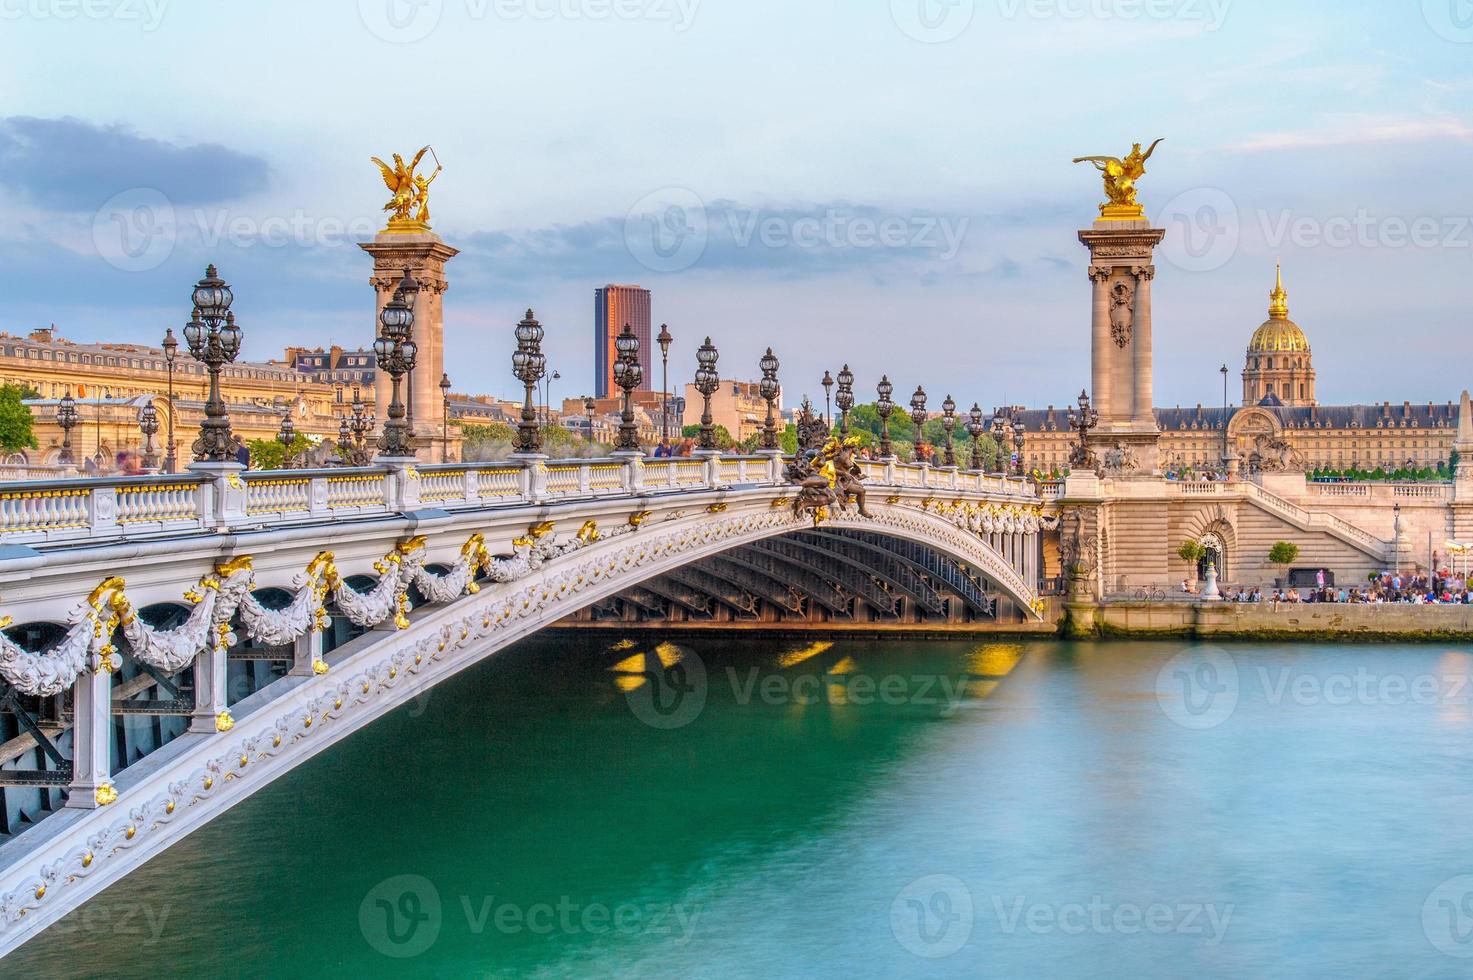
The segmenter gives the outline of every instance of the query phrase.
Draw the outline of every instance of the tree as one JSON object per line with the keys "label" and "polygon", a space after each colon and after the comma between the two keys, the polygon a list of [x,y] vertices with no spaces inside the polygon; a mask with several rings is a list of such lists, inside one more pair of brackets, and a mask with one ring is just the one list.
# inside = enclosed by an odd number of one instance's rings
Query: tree
{"label": "tree", "polygon": [[1270,563],[1279,566],[1282,572],[1287,572],[1289,566],[1297,560],[1300,550],[1298,546],[1290,542],[1278,541],[1271,546],[1268,557]]}
{"label": "tree", "polygon": [[0,387],[0,447],[8,454],[27,449],[39,448],[33,432],[34,418],[30,408],[21,402],[26,393],[19,385],[7,384]]}
{"label": "tree", "polygon": [[[285,448],[280,442],[274,439],[254,439],[246,441],[250,456],[250,468],[256,470],[278,470],[284,468],[287,457]],[[301,433],[297,433],[292,443],[291,453],[294,458],[311,447],[310,441]]]}
{"label": "tree", "polygon": [[[726,427],[716,423],[713,427],[713,439],[717,449],[724,450],[731,449],[737,444]],[[683,426],[682,435],[685,438],[697,439],[700,434],[701,426],[696,424]]]}
{"label": "tree", "polygon": [[1206,547],[1194,539],[1185,539],[1177,550],[1177,555],[1188,567],[1190,573],[1195,579],[1197,568],[1202,559],[1206,557],[1207,551]]}

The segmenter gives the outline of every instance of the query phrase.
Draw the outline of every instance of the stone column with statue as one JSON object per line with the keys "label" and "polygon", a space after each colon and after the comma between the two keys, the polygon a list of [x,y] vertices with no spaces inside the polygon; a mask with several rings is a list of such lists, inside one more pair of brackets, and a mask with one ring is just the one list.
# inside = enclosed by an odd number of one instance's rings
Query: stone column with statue
{"label": "stone column with statue", "polygon": [[1164,230],[1152,227],[1137,199],[1136,183],[1145,172],[1144,165],[1162,140],[1158,140],[1144,151],[1138,142],[1124,158],[1093,156],[1076,158],[1075,162],[1090,162],[1102,172],[1107,201],[1100,205],[1100,216],[1089,229],[1079,231],[1079,239],[1090,251],[1089,277],[1092,283],[1092,355],[1093,403],[1101,418],[1095,437],[1114,450],[1105,463],[1118,476],[1153,476],[1159,473],[1158,449],[1159,433],[1153,407],[1153,376],[1151,291],[1155,270],[1152,260],[1155,246],[1164,238]]}
{"label": "stone column with statue", "polygon": [[[444,400],[437,384],[445,372],[443,295],[448,285],[445,275],[445,264],[459,252],[446,244],[430,228],[429,186],[442,170],[437,159],[435,170],[427,176],[417,171],[427,152],[433,159],[434,149],[425,145],[407,164],[400,154],[393,154],[393,165],[373,157],[392,196],[382,209],[389,214],[387,226],[370,241],[359,246],[373,257],[374,267],[370,282],[376,292],[375,322],[407,270],[420,287],[413,307],[413,339],[418,349],[414,368],[406,378],[404,394],[415,448],[429,448],[441,442],[444,423]],[[390,379],[379,371],[375,379],[375,416],[386,419],[390,393]],[[438,452],[420,457],[427,462],[439,457]],[[460,454],[451,448],[446,458],[455,458]],[[450,430],[450,442],[456,442],[455,431]]]}

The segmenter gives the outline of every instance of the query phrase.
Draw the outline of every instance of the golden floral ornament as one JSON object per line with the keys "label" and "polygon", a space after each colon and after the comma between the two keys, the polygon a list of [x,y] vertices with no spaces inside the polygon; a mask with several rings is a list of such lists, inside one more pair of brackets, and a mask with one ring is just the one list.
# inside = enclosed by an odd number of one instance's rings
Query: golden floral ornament
{"label": "golden floral ornament", "polygon": [[630,515],[628,519],[628,523],[630,527],[637,529],[653,514],[648,510],[641,510]]}
{"label": "golden floral ornament", "polygon": [[576,539],[580,544],[585,546],[596,542],[600,540],[600,534],[596,520],[587,520],[580,528],[576,535]]}
{"label": "golden floral ornament", "polygon": [[97,787],[94,794],[95,803],[99,806],[106,806],[115,802],[118,798],[118,793],[114,786],[109,782],[104,782]]}
{"label": "golden floral ornament", "polygon": [[222,733],[230,731],[234,728],[234,720],[228,710],[218,713],[215,719],[215,727],[217,732]]}
{"label": "golden floral ornament", "polygon": [[320,676],[327,674],[330,668],[327,662],[321,659],[315,659],[312,664],[313,675]]}
{"label": "golden floral ornament", "polygon": [[727,511],[729,505],[725,502],[717,502],[709,505],[706,509],[709,514],[719,514]]}

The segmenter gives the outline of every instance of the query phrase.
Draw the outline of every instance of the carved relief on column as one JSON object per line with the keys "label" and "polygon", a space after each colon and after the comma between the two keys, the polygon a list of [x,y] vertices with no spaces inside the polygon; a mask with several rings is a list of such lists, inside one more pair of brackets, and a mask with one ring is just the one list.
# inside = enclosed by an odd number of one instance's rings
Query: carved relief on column
{"label": "carved relief on column", "polygon": [[1119,280],[1110,287],[1110,307],[1109,314],[1111,338],[1117,347],[1123,349],[1132,342],[1134,324],[1136,287],[1126,280]]}

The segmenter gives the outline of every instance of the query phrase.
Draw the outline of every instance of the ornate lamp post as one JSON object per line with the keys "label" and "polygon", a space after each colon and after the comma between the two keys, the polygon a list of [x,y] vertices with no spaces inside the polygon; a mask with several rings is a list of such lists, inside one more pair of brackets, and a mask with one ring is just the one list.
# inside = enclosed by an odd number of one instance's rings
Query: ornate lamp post
{"label": "ornate lamp post", "polygon": [[63,441],[58,457],[59,462],[64,465],[71,465],[75,463],[75,458],[72,450],[71,437],[71,431],[78,424],[79,418],[75,401],[69,389],[58,403],[56,418],[57,425],[61,428],[63,435]]}
{"label": "ornate lamp post", "polygon": [[283,459],[283,469],[290,469],[295,468],[295,460],[292,448],[296,438],[296,432],[289,405],[284,413],[276,438],[283,447],[284,452]]}
{"label": "ornate lamp post", "polygon": [[543,445],[533,400],[535,387],[544,374],[546,365],[544,356],[540,350],[540,343],[544,333],[532,310],[528,309],[523,320],[518,323],[515,330],[518,346],[513,355],[513,374],[524,384],[524,403],[515,443],[515,453],[520,454],[539,454]]}
{"label": "ornate lamp post", "polygon": [[669,424],[668,361],[669,349],[673,339],[666,324],[662,324],[656,340],[660,347],[662,356],[662,368],[661,433],[662,441],[668,442],[669,436]]}
{"label": "ornate lamp post", "polygon": [[596,402],[592,396],[586,396],[583,403],[587,419],[588,427],[588,441],[591,446],[595,443],[594,433],[594,418],[596,407]]}
{"label": "ornate lamp post", "polygon": [[893,457],[893,450],[890,437],[889,424],[889,419],[895,408],[892,398],[894,388],[887,376],[883,376],[877,386],[878,400],[876,404],[876,410],[881,422],[880,445],[880,458],[889,459]]}
{"label": "ornate lamp post", "polygon": [[448,377],[448,373],[442,372],[442,377],[438,384],[442,394],[442,463],[448,463],[448,424],[450,412],[449,401],[449,395],[452,383]]}
{"label": "ornate lamp post", "polygon": [[387,372],[391,379],[391,400],[378,444],[381,457],[398,458],[413,457],[415,453],[410,438],[410,426],[406,419],[406,409],[399,395],[404,375],[412,371],[417,357],[417,344],[411,339],[414,317],[409,295],[419,289],[406,267],[402,280],[380,314],[380,334],[373,344],[379,369]]}
{"label": "ornate lamp post", "polygon": [[147,469],[156,470],[159,464],[154,438],[160,427],[157,410],[152,404],[147,404],[140,409],[138,422],[140,431],[143,437],[143,449],[142,466]]}
{"label": "ornate lamp post", "polygon": [[965,427],[970,437],[972,446],[971,457],[971,469],[979,473],[982,469],[982,462],[980,446],[980,439],[985,430],[985,425],[983,419],[983,412],[975,401],[967,417]]}
{"label": "ornate lamp post", "polygon": [[997,472],[1006,475],[1011,469],[1011,463],[1004,459],[1003,454],[1011,440],[1011,429],[1009,420],[1000,408],[995,411],[991,422],[990,433],[998,449],[997,466]]}
{"label": "ornate lamp post", "polygon": [[167,328],[162,344],[167,373],[167,396],[169,404],[169,412],[167,422],[167,441],[164,468],[165,472],[174,473],[177,467],[176,445],[174,428],[175,410],[173,391],[173,384],[178,342],[172,332],[172,328]]}
{"label": "ornate lamp post", "polygon": [[822,379],[821,384],[825,391],[825,413],[824,420],[827,427],[832,427],[831,406],[831,393],[835,382],[830,373],[826,370]]}
{"label": "ornate lamp post", "polygon": [[780,389],[777,374],[779,367],[779,362],[770,347],[759,361],[762,377],[759,388],[762,397],[766,403],[766,415],[761,437],[761,448],[765,451],[774,451],[779,449],[779,441],[776,426],[775,405]]}
{"label": "ornate lamp post", "polygon": [[352,407],[352,414],[340,424],[340,441],[350,448],[349,457],[350,465],[363,466],[368,464],[368,456],[365,444],[367,435],[376,423],[376,419],[370,414],[365,413],[365,406],[362,400],[360,391],[355,386]]}
{"label": "ornate lamp post", "polygon": [[708,336],[697,352],[698,367],[695,373],[694,385],[703,396],[703,408],[699,438],[699,449],[706,452],[716,452],[713,418],[710,405],[711,397],[719,388],[720,380],[716,365],[719,358],[718,351]]}
{"label": "ornate lamp post", "polygon": [[638,358],[639,340],[627,323],[623,330],[615,339],[616,359],[613,367],[614,379],[623,392],[622,399],[621,418],[615,450],[620,453],[639,454],[640,448],[632,401],[632,392],[642,383],[642,367]]}
{"label": "ornate lamp post", "polygon": [[208,462],[234,462],[235,452],[227,408],[220,391],[220,377],[224,365],[235,360],[241,345],[241,332],[230,309],[234,294],[228,284],[220,277],[212,263],[195,286],[192,297],[194,313],[184,332],[191,355],[206,366],[209,376],[209,391],[200,434],[192,446],[194,460]]}
{"label": "ornate lamp post", "polygon": [[928,419],[928,413],[926,409],[926,393],[922,387],[918,386],[910,402],[911,408],[910,417],[915,427],[915,457],[917,462],[922,461],[923,457],[921,450],[923,443],[923,427]]}
{"label": "ornate lamp post", "polygon": [[957,423],[956,404],[949,393],[942,405],[943,411],[942,424],[945,435],[945,442],[944,465],[948,468],[955,468],[957,464],[954,449],[953,433]]}
{"label": "ornate lamp post", "polygon": [[849,412],[854,407],[854,395],[853,390],[854,376],[846,363],[838,374],[838,392],[836,398],[836,404],[841,412],[840,423],[840,435],[842,439],[848,437],[848,425],[847,420]]}
{"label": "ornate lamp post", "polygon": [[1013,425],[1013,443],[1017,457],[1017,475],[1022,476],[1026,475],[1026,469],[1024,459],[1024,451],[1026,440],[1026,425],[1019,419],[1015,419]]}
{"label": "ornate lamp post", "polygon": [[1083,389],[1077,401],[1078,411],[1071,407],[1068,411],[1068,425],[1079,433],[1078,444],[1071,450],[1069,464],[1071,468],[1091,468],[1093,464],[1093,456],[1088,447],[1088,437],[1091,430],[1099,425],[1099,413],[1091,407],[1090,396]]}

